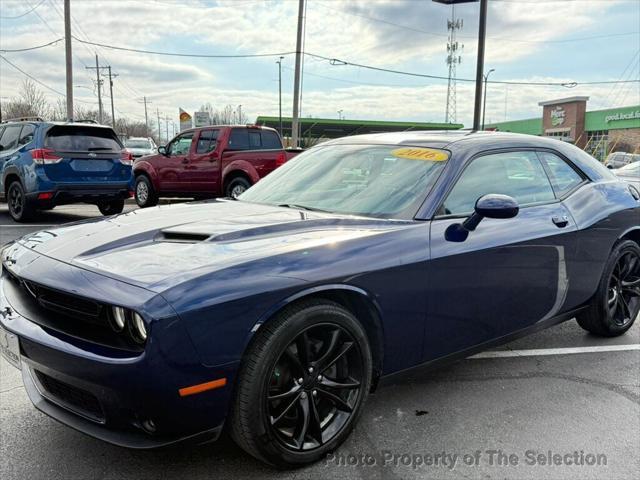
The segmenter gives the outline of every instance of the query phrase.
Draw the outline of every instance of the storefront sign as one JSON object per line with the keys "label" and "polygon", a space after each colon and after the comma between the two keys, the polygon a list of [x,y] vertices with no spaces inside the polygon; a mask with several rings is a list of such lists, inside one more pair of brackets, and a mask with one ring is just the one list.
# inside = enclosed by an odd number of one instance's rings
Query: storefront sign
{"label": "storefront sign", "polygon": [[614,121],[629,120],[640,119],[640,109],[635,111],[627,112],[619,112],[609,115],[605,116],[605,122],[608,123]]}
{"label": "storefront sign", "polygon": [[562,125],[565,121],[566,113],[563,107],[557,106],[552,110],[550,112],[551,121],[551,125],[555,127],[556,126]]}
{"label": "storefront sign", "polygon": [[194,112],[194,123],[195,127],[201,127],[211,125],[211,120],[208,112],[204,111],[200,112]]}
{"label": "storefront sign", "polygon": [[186,130],[187,129],[192,128],[192,116],[181,108],[179,110],[180,127],[180,131]]}

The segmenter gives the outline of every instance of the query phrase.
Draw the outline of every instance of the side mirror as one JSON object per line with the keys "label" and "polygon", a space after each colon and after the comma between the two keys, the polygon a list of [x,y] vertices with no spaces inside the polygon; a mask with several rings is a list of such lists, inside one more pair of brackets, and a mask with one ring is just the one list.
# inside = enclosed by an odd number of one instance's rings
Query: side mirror
{"label": "side mirror", "polygon": [[445,232],[445,239],[454,242],[463,242],[468,238],[469,232],[473,232],[484,218],[507,219],[517,216],[519,212],[519,206],[517,201],[513,198],[509,196],[497,194],[489,194],[479,198],[476,203],[474,213],[461,224],[457,223],[450,225]]}
{"label": "side mirror", "polygon": [[167,156],[167,153],[166,146],[159,146],[157,149],[158,153],[163,154],[161,155]]}

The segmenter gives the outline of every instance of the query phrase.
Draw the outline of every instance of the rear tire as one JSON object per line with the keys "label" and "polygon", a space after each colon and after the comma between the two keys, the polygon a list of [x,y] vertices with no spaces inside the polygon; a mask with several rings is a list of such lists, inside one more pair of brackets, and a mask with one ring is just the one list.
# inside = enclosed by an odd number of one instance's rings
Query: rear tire
{"label": "rear tire", "polygon": [[158,202],[158,197],[149,178],[145,175],[139,175],[136,177],[135,188],[135,198],[137,205],[141,208],[146,208],[156,206]]}
{"label": "rear tire", "polygon": [[251,187],[251,183],[247,179],[243,177],[235,177],[230,180],[225,191],[225,197],[236,198],[249,188]]}
{"label": "rear tire", "polygon": [[21,182],[15,179],[9,186],[7,192],[7,201],[9,209],[9,212],[14,221],[19,222],[23,222],[27,221],[33,217],[35,210],[28,202],[23,188]]}
{"label": "rear tire", "polygon": [[631,327],[640,314],[640,246],[633,241],[627,240],[615,245],[606,266],[593,302],[587,310],[577,316],[577,322],[584,329],[596,335],[610,337],[622,335]]}
{"label": "rear tire", "polygon": [[258,331],[243,359],[233,396],[229,421],[230,434],[238,445],[251,455],[272,465],[283,468],[301,467],[321,459],[340,445],[349,435],[359,417],[371,386],[372,368],[372,356],[365,331],[353,315],[338,304],[329,301],[311,300],[285,309],[274,319],[263,325]]}
{"label": "rear tire", "polygon": [[98,203],[97,205],[101,213],[105,216],[109,216],[118,214],[123,212],[124,206],[124,199],[115,200],[104,202]]}

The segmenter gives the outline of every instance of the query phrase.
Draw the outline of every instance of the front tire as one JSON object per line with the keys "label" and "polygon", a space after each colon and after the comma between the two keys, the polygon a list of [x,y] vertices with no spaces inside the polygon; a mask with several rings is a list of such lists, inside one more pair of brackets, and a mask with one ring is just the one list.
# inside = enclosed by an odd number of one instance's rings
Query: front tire
{"label": "front tire", "polygon": [[577,322],[584,329],[596,335],[610,337],[622,335],[632,326],[640,313],[640,246],[631,240],[626,240],[615,246],[609,258],[592,305],[584,312],[577,316]]}
{"label": "front tire", "polygon": [[123,212],[124,206],[124,199],[119,199],[117,200],[113,200],[105,202],[102,202],[97,205],[102,215],[106,216],[115,215]]}
{"label": "front tire", "polygon": [[33,217],[35,210],[29,203],[27,199],[23,188],[21,182],[16,180],[11,183],[7,191],[7,201],[9,209],[9,212],[14,221],[19,222],[23,222],[27,221]]}
{"label": "front tire", "polygon": [[137,204],[140,208],[144,208],[156,206],[158,202],[158,197],[149,178],[145,175],[139,175],[136,177],[135,190],[135,199]]}
{"label": "front tire", "polygon": [[286,309],[259,329],[244,358],[239,373],[230,415],[230,434],[237,444],[251,455],[272,465],[283,468],[299,467],[319,460],[336,448],[347,438],[359,418],[371,385],[372,367],[371,353],[366,334],[357,319],[340,305],[329,301],[311,300]]}

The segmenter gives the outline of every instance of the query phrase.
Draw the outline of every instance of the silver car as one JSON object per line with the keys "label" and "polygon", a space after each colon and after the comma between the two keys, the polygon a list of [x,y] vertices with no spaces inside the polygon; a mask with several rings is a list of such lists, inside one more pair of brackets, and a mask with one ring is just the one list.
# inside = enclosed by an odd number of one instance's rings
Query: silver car
{"label": "silver car", "polygon": [[151,138],[139,137],[132,137],[124,140],[124,145],[127,151],[131,153],[134,158],[138,158],[143,156],[155,154],[157,151],[157,147],[155,143]]}
{"label": "silver car", "polygon": [[636,154],[621,152],[611,152],[607,157],[604,163],[606,167],[612,169],[616,169],[632,163],[640,161],[640,154]]}
{"label": "silver car", "polygon": [[622,179],[633,185],[640,191],[640,162],[633,162],[623,167],[613,170],[616,175]]}

